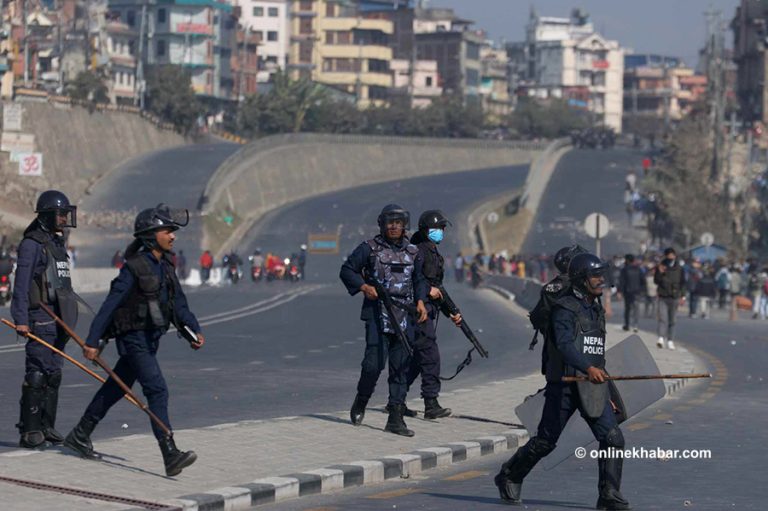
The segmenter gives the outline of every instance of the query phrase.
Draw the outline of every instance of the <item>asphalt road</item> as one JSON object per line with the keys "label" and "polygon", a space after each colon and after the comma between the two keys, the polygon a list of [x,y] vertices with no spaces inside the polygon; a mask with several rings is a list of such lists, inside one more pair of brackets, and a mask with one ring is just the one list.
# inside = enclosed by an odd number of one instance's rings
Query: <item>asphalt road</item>
{"label": "asphalt road", "polygon": [[[153,207],[160,203],[165,203],[177,208],[187,208],[192,216],[196,214],[199,200],[206,184],[217,167],[241,146],[229,143],[212,143],[191,145],[179,148],[161,150],[130,160],[95,184],[90,194],[85,196],[79,205],[79,213],[94,218],[93,224],[81,221],[79,226],[72,234],[72,243],[78,250],[78,265],[82,267],[109,266],[115,250],[124,250],[131,239],[132,220],[140,210]],[[183,250],[194,258],[199,257],[198,241],[201,235],[201,222],[193,221],[177,245],[176,250]],[[112,219],[115,215],[128,220],[127,224],[122,222],[115,228]]]}
{"label": "asphalt road", "polygon": [[[351,405],[363,350],[363,325],[359,319],[360,297],[350,298],[337,278],[343,255],[311,256],[307,264],[308,281],[295,284],[280,282],[254,284],[247,279],[235,286],[194,289],[189,295],[191,306],[199,317],[213,316],[204,328],[208,341],[204,350],[194,353],[172,334],[165,337],[159,358],[171,390],[170,413],[172,425],[178,429],[249,419],[258,419],[347,409]],[[397,200],[418,215],[422,209],[441,206],[461,229],[466,211],[485,197],[520,186],[525,178],[525,167],[513,167],[388,183],[335,193],[284,208],[261,223],[254,244],[283,253],[303,241],[308,230],[316,228],[318,217],[334,229],[342,222],[343,252],[376,233],[375,219],[382,205]],[[477,300],[477,294],[463,285],[448,282],[448,289],[493,357],[476,361],[444,389],[454,389],[531,372],[527,347],[530,334],[522,321],[509,315],[505,305],[499,300]],[[0,447],[14,448],[18,438],[14,426],[23,371],[23,349],[16,345],[13,331],[0,331],[0,414],[11,419],[0,423]],[[60,430],[67,431],[78,419],[97,387],[74,367],[66,366],[59,415]],[[94,439],[146,431],[146,420],[122,402],[115,407],[95,432]],[[458,330],[446,323],[441,326],[444,374],[453,370],[464,357],[470,346]],[[457,250],[455,236],[449,231],[445,245],[447,254]],[[386,401],[386,387],[383,383],[374,398],[377,403]],[[78,329],[85,334],[89,318],[85,316]],[[114,347],[107,348],[107,358],[115,359]],[[179,232],[181,241],[188,239],[189,229]],[[94,295],[87,300],[97,305],[102,298]],[[432,202],[422,198],[438,195]],[[73,344],[69,353],[78,353]]]}
{"label": "asphalt road", "polygon": [[[678,318],[678,343],[701,355],[715,379],[692,387],[643,411],[622,428],[628,446],[670,449],[710,449],[711,460],[626,460],[622,490],[636,509],[660,510],[687,509],[720,511],[725,509],[754,510],[765,509],[768,493],[765,488],[763,470],[767,432],[759,426],[768,420],[768,339],[765,322],[743,319],[732,323],[721,317],[710,320],[689,319],[683,315]],[[621,224],[627,220],[620,199],[627,167],[639,160],[636,152],[619,149],[611,151],[571,151],[561,162],[545,194],[536,220],[540,228],[531,231],[525,245],[531,251],[553,251],[572,240],[589,246],[582,233],[553,228],[551,222],[566,215],[575,220],[594,210],[600,210],[620,227],[605,239],[606,254],[637,250],[635,245],[642,235]],[[279,510],[358,510],[411,509],[443,511],[497,509],[503,507],[492,479],[509,455],[501,455],[435,472],[418,479],[389,482],[385,484],[322,497],[311,497],[270,507]],[[579,460],[573,456],[547,472],[537,466],[524,483],[525,509],[548,510],[575,509],[593,509],[597,498],[597,472],[595,461]],[[614,303],[615,313],[610,328],[619,328],[622,311],[621,304]],[[655,332],[655,319],[642,318],[639,327]]]}

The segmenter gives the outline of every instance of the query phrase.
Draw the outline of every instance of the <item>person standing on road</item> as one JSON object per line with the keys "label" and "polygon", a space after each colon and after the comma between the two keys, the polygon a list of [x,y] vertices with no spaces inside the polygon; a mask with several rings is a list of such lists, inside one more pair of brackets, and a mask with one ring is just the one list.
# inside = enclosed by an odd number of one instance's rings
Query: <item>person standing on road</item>
{"label": "person standing on road", "polygon": [[620,272],[618,286],[618,291],[622,295],[624,302],[624,321],[623,330],[628,331],[631,327],[634,332],[638,332],[639,313],[638,308],[639,307],[638,300],[645,295],[645,279],[640,268],[636,262],[633,254],[627,254],[625,257],[625,263]]}
{"label": "person standing on road", "polygon": [[307,245],[303,243],[300,247],[300,252],[298,256],[298,264],[300,275],[300,280],[305,280],[305,269],[307,257]]}
{"label": "person standing on road", "polygon": [[[561,434],[574,412],[578,410],[587,423],[603,451],[623,450],[625,443],[611,404],[605,369],[605,314],[600,302],[608,265],[593,254],[578,254],[571,259],[568,270],[570,291],[557,300],[552,311],[552,338],[547,340],[545,403],[537,433],[506,462],[494,479],[502,500],[506,504],[521,505],[522,481],[539,461],[553,451]],[[620,491],[623,459],[619,456],[598,458],[599,496],[596,509],[627,510],[631,507]],[[590,381],[574,383],[563,383],[562,376],[586,375]]]}
{"label": "person standing on road", "polygon": [[[412,345],[414,324],[412,313],[415,304],[419,323],[423,323],[429,318],[425,304],[429,290],[421,268],[417,266],[418,248],[410,243],[407,233],[410,216],[406,210],[395,204],[389,204],[383,208],[377,219],[380,233],[373,238],[362,243],[352,252],[341,267],[340,278],[351,296],[361,292],[364,296],[360,319],[365,322],[366,346],[356,396],[350,411],[351,423],[357,426],[362,423],[367,405],[375,389],[379,377],[387,362],[389,366],[389,378],[388,419],[384,431],[404,436],[413,436],[414,432],[407,427],[403,418],[408,385],[409,355],[397,336],[391,322],[396,320]],[[382,305],[372,279],[387,290],[396,307],[395,318],[391,318]]]}
{"label": "person standing on road", "polygon": [[[425,304],[428,316],[428,320],[415,326],[414,354],[411,360],[407,380],[409,389],[420,374],[422,379],[421,394],[425,404],[424,415],[425,419],[438,419],[451,415],[451,409],[440,406],[438,399],[441,388],[440,371],[440,354],[437,342],[437,325],[441,302],[443,298],[441,290],[445,273],[443,256],[439,253],[438,246],[443,241],[445,228],[451,224],[440,210],[429,210],[422,213],[418,225],[419,229],[410,240],[418,249],[418,257],[422,263],[422,272],[429,287],[429,299]],[[462,321],[460,313],[449,317],[458,327]],[[406,416],[417,416],[406,407],[405,412]]]}
{"label": "person standing on road", "polygon": [[664,258],[656,268],[654,281],[657,285],[658,302],[657,317],[657,348],[664,348],[665,342],[668,349],[675,350],[674,340],[677,308],[685,286],[685,276],[682,268],[678,262],[676,252],[671,246],[664,250]]}
{"label": "person standing on road", "polygon": [[201,270],[201,281],[204,283],[208,281],[210,277],[211,270],[213,267],[214,261],[211,253],[209,250],[205,250],[201,256],[199,262]]}
{"label": "person standing on road", "polygon": [[465,264],[464,259],[461,252],[458,252],[454,261],[454,265],[455,279],[457,283],[462,283],[465,277],[464,272],[464,268]]}
{"label": "person standing on road", "polygon": [[728,298],[730,296],[731,284],[731,273],[727,264],[725,264],[716,272],[716,280],[718,291],[718,309],[724,309]]}
{"label": "person standing on road", "polygon": [[[134,240],[126,250],[126,263],[111,284],[109,293],[93,321],[83,351],[86,359],[93,360],[99,356],[101,339],[115,337],[119,358],[114,368],[114,373],[130,387],[138,380],[147,399],[149,409],[170,429],[168,410],[168,389],[156,357],[160,339],[173,323],[179,331],[187,328],[195,332],[196,339],[190,341],[191,348],[198,351],[205,343],[199,323],[189,307],[171,261],[172,249],[176,237],[174,232],[188,223],[188,214],[186,210],[175,211],[161,204],[154,208],[142,210],[135,219]],[[94,451],[90,436],[112,406],[123,398],[124,392],[111,377],[99,389],[76,426],[66,438],[63,444],[88,459],[100,459],[99,455]],[[172,436],[168,436],[156,423],[150,422],[161,451],[167,476],[176,476],[198,458],[193,451],[183,452],[178,449]]]}
{"label": "person standing on road", "polygon": [[[65,229],[76,228],[76,206],[71,205],[66,195],[56,190],[49,190],[42,193],[37,201],[35,211],[37,217],[26,229],[18,249],[18,257],[10,312],[19,335],[24,336],[31,333],[63,351],[69,338],[41,308],[41,304],[48,305],[74,329],[78,316],[76,296],[72,288],[69,259],[67,255],[65,243]],[[55,428],[59,390],[62,378],[63,358],[37,342],[28,339],[25,348],[25,375],[22,388],[20,419],[17,425],[21,434],[19,447],[32,448],[42,446],[47,442],[58,445],[65,439]]]}

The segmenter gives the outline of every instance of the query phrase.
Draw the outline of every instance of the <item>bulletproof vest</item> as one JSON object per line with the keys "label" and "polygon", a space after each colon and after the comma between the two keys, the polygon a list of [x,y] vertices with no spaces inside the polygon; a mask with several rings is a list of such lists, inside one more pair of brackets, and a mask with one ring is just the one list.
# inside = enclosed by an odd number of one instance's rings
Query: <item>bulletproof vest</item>
{"label": "bulletproof vest", "polygon": [[[583,355],[592,367],[605,368],[605,319],[604,310],[600,306],[600,313],[596,319],[592,318],[587,309],[582,306],[581,300],[572,293],[568,293],[557,300],[556,304],[576,314],[576,335],[574,341],[577,351]],[[555,344],[554,336],[548,336],[546,346],[547,358],[545,375],[548,382],[559,382],[563,376],[575,376],[578,370],[565,364],[563,358]]]}
{"label": "bulletproof vest", "polygon": [[[402,248],[398,248],[388,243],[381,235],[377,235],[375,238],[366,242],[372,250],[371,259],[372,275],[388,292],[396,306],[395,313],[396,318],[402,329],[406,332],[408,312],[413,308],[414,295],[413,280],[412,280],[418,248],[410,243],[407,237],[403,238]],[[383,331],[387,333],[394,333],[387,313],[380,303],[380,313]]]}
{"label": "bulletproof vest", "polygon": [[[566,295],[570,290],[570,284],[567,275],[562,274],[557,276],[541,288],[539,301],[529,313],[529,319],[534,330],[534,335],[529,346],[529,350],[533,350],[538,341],[538,334],[541,333],[545,339],[552,338],[552,334],[551,314],[552,308],[558,299]],[[548,351],[546,347],[542,350],[542,363],[541,370],[542,374],[546,374],[546,368],[548,357]]]}
{"label": "bulletproof vest", "polygon": [[[160,262],[163,270],[162,277],[156,273],[145,252],[140,252],[126,258],[125,265],[133,275],[135,283],[129,295],[124,302],[114,313],[111,327],[108,330],[108,337],[115,337],[134,330],[153,330],[157,329],[165,333],[173,320],[174,302],[174,296],[177,283],[174,267],[168,254],[164,254]],[[167,294],[167,300],[162,300],[164,290]]]}
{"label": "bulletproof vest", "polygon": [[431,286],[442,286],[444,277],[444,259],[433,243],[426,241],[417,244],[419,251],[422,255],[423,259],[423,267],[422,269],[424,276]]}
{"label": "bulletproof vest", "polygon": [[38,308],[41,303],[52,306],[61,319],[71,327],[75,327],[78,316],[77,301],[72,288],[69,259],[64,244],[58,241],[50,234],[40,229],[34,229],[26,232],[25,237],[41,244],[46,256],[46,268],[41,274],[34,277],[29,292],[29,304],[32,309]]}

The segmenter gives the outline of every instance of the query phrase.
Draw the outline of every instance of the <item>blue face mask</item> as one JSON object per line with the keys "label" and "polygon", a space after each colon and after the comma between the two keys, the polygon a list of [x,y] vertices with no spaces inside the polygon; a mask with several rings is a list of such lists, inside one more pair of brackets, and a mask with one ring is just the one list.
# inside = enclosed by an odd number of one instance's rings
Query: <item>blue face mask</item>
{"label": "blue face mask", "polygon": [[433,229],[429,229],[428,234],[428,238],[436,244],[438,244],[442,241],[444,236],[444,232],[443,229],[431,228]]}

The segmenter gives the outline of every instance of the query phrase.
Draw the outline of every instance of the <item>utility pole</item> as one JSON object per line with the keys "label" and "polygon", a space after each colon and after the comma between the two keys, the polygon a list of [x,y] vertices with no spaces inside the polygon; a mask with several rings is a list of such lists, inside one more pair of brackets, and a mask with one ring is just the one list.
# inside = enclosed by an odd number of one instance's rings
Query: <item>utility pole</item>
{"label": "utility pole", "polygon": [[142,2],[138,47],[136,55],[136,67],[134,83],[135,93],[134,103],[142,110],[144,110],[145,104],[144,62],[144,45],[146,28],[147,8],[147,0]]}
{"label": "utility pole", "polygon": [[704,13],[707,20],[707,70],[710,108],[710,126],[712,137],[712,158],[710,179],[716,181],[719,177],[724,143],[722,129],[724,122],[724,101],[725,97],[724,90],[724,41],[721,17],[721,11],[709,10]]}
{"label": "utility pole", "polygon": [[[247,51],[250,35],[251,26],[249,25],[245,28],[243,46],[240,55],[240,71],[238,90],[238,101],[241,102],[245,100],[245,67],[247,60]],[[237,39],[237,31],[235,37]]]}
{"label": "utility pole", "polygon": [[24,51],[24,69],[23,78],[25,87],[29,87],[29,39],[28,34],[27,11],[27,0],[21,0],[22,8],[23,39]]}

